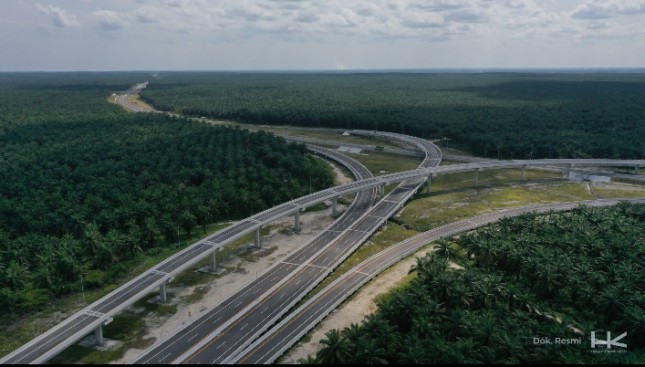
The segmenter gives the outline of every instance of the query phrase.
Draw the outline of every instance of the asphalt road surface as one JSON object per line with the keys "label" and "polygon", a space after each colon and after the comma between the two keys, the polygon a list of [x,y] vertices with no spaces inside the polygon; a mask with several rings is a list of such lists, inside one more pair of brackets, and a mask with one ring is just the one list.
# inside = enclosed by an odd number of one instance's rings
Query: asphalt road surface
{"label": "asphalt road surface", "polygon": [[[249,305],[255,302],[278,282],[287,277],[297,268],[299,264],[314,256],[322,250],[341,233],[345,230],[370,208],[376,196],[373,188],[359,192],[353,204],[337,221],[315,238],[274,266],[270,268],[253,281],[197,319],[187,327],[179,329],[135,358],[134,363],[171,363],[178,355],[191,348],[198,341],[213,330],[225,324]],[[359,163],[346,157],[345,165],[351,167],[358,179],[371,177],[371,173]],[[258,217],[262,220],[267,218]]]}
{"label": "asphalt road surface", "polygon": [[[354,223],[332,240],[314,256],[292,256],[282,261],[277,267],[283,270],[267,282],[274,285],[270,290],[254,300],[249,298],[246,303],[236,303],[237,307],[244,307],[243,311],[235,315],[228,313],[229,317],[217,317],[221,313],[219,305],[195,322],[185,326],[180,333],[182,338],[172,335],[161,344],[136,359],[133,363],[221,363],[247,346],[281,317],[359,246],[409,199],[423,183],[425,179],[415,179],[402,183],[377,204],[366,214],[354,219]],[[441,154],[438,148],[425,140],[399,135],[391,138],[410,140],[426,153],[420,167],[432,167],[438,165],[441,159]]]}

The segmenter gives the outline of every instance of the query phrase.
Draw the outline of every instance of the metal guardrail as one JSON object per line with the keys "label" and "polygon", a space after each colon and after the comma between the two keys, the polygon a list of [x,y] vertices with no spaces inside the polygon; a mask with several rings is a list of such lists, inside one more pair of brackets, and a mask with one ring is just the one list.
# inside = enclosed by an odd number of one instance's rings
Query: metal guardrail
{"label": "metal guardrail", "polygon": [[[286,306],[266,323],[257,331],[237,348],[231,355],[233,356],[245,348],[268,329],[292,307],[298,302],[321,281],[327,276],[376,231],[380,224],[365,229],[362,236],[352,244],[351,248],[343,253],[326,271],[322,273],[315,279],[296,297]],[[393,138],[414,144],[424,152],[425,157],[420,166],[421,167],[431,164],[435,166],[439,164],[441,160],[441,151],[433,144],[426,141],[401,135]],[[210,333],[208,337],[204,338],[196,345],[173,361],[173,363],[181,363],[186,361],[214,338],[224,331],[233,321],[229,319],[226,323]],[[410,197],[415,194],[425,180],[423,178],[411,188],[408,189],[404,196],[399,199],[396,205],[388,209],[381,217],[386,220],[397,212]],[[255,303],[237,314],[243,315],[255,307]],[[360,217],[355,223],[360,223],[362,219],[372,214],[373,209]],[[282,281],[264,294],[269,294],[280,287],[283,283]],[[387,200],[394,193],[392,192],[380,202],[393,202]],[[435,152],[437,158],[430,158],[429,151]],[[298,271],[308,264],[304,263],[295,271]],[[340,237],[353,228],[348,227]],[[315,261],[317,254],[310,261]],[[399,187],[403,187],[402,183]]]}
{"label": "metal guardrail", "polygon": [[[278,314],[266,323],[265,327],[259,330],[253,335],[243,344],[234,351],[231,355],[235,356],[247,347],[268,329],[271,327],[275,327],[274,323],[278,321],[285,313],[298,303],[301,299],[330,274],[346,259],[364,243],[378,228],[378,226],[370,231],[366,231],[352,246],[352,247],[345,252],[343,256],[338,258],[337,261],[333,264],[303,291],[303,296],[295,299],[286,306],[284,308],[284,312]],[[416,189],[410,190],[400,202],[389,210],[382,216],[385,220],[395,214],[416,191]],[[420,182],[417,186],[417,189],[424,183]],[[226,364],[230,363],[230,361],[226,360],[222,363]],[[370,215],[369,211],[362,217]],[[303,264],[302,267],[308,266],[307,264]]]}
{"label": "metal guardrail", "polygon": [[[299,296],[294,299],[269,321],[263,324],[262,328],[249,338],[238,349],[244,348],[262,333],[268,329],[294,305],[321,281],[348,256],[360,246],[380,225],[376,225],[369,229],[365,230],[359,239],[354,241],[352,247],[340,258],[326,271],[311,282]],[[236,320],[229,320],[205,337],[201,341],[172,362],[175,363],[181,363],[185,361],[200,350],[203,346],[208,344],[212,339],[224,332],[229,325]],[[414,194],[423,183],[423,179],[413,188],[408,190],[407,194],[402,198],[397,205],[389,209],[383,216],[385,220],[398,211],[403,204]],[[422,162],[421,166],[429,164],[428,155],[429,150],[434,150],[439,158],[441,153],[433,144],[424,141],[415,143],[426,153],[426,159]],[[258,299],[236,315],[245,315],[249,310],[253,310],[259,300]],[[264,294],[270,294],[275,290],[279,289],[286,280],[285,278]],[[364,218],[372,213],[373,210],[362,215],[355,223],[359,223]],[[336,238],[340,238],[353,228],[349,227]],[[329,154],[330,151],[318,148],[321,154]],[[308,264],[304,263],[295,270],[294,273],[299,271]],[[432,159],[434,165],[439,165],[440,158],[436,159]],[[309,262],[315,261],[321,249],[318,254],[314,255]],[[408,138],[406,136],[396,137],[401,140]],[[242,316],[238,316],[234,318],[237,319]]]}

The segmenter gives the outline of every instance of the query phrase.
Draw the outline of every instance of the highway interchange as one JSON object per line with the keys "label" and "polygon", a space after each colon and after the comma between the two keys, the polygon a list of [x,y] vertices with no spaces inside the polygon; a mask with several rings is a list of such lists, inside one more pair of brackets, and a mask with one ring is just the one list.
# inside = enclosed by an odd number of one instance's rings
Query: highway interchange
{"label": "highway interchange", "polygon": [[[183,352],[193,347],[195,343],[210,335],[212,331],[230,324],[230,320],[234,320],[234,316],[249,308],[249,305],[257,304],[262,295],[300,268],[300,265],[322,251],[355,221],[369,209],[376,197],[374,190],[366,190],[360,192],[352,205],[344,215],[336,221],[326,230],[282,261],[269,268],[255,280],[248,284],[232,296],[224,300],[194,322],[192,326],[178,330],[137,358],[136,363],[169,363],[178,357],[177,350]],[[347,165],[353,168],[357,174],[357,178],[371,177],[371,173],[359,163],[350,159],[346,159]],[[303,267],[297,275],[316,276],[320,269],[308,267]],[[283,287],[299,288],[307,286],[306,282],[299,279]]]}
{"label": "highway interchange", "polygon": [[[281,273],[275,275],[250,301],[235,303],[240,307],[247,307],[238,314],[231,312],[228,318],[218,317],[222,312],[222,304],[212,309],[195,322],[185,326],[178,334],[171,335],[162,342],[135,359],[133,363],[221,363],[244,348],[266,330],[321,281],[355,249],[359,246],[408,200],[424,181],[416,179],[411,182],[404,182],[368,211],[358,218],[353,219],[350,225],[330,237],[326,231],[307,245],[314,243],[318,252],[313,254],[306,251],[298,251],[274,267],[282,269]],[[416,145],[427,154],[419,167],[436,166],[441,162],[441,153],[433,144],[419,139],[402,136],[390,136]],[[233,296],[235,300],[239,294],[248,294],[248,290],[244,289]],[[226,306],[232,304],[226,301]]]}
{"label": "highway interchange", "polygon": [[[103,324],[109,322],[114,315],[223,246],[259,229],[265,224],[326,200],[334,200],[340,196],[358,192],[356,200],[343,216],[317,238],[264,273],[233,296],[214,307],[198,320],[150,348],[133,362],[140,363],[220,363],[236,362],[245,357],[240,353],[285,313],[404,204],[419,188],[427,178],[446,173],[478,170],[487,168],[562,165],[596,165],[644,167],[645,161],[583,160],[482,161],[465,164],[437,167],[441,159],[441,152],[435,146],[425,140],[392,133],[377,133],[382,138],[398,139],[415,145],[427,155],[417,170],[374,177],[360,164],[340,154],[310,146],[315,153],[337,160],[349,167],[358,180],[354,183],[321,191],[272,208],[241,221],[194,244],[142,274],[2,359],[0,363],[41,363]],[[372,207],[378,187],[382,194],[383,185],[402,181],[401,185]],[[117,101],[133,111],[141,111],[129,103],[128,96],[146,86],[142,82],[126,93],[117,97]],[[374,276],[375,270],[352,271],[348,277]],[[273,350],[284,348],[284,339],[273,336],[276,346],[272,346]],[[450,230],[467,228],[472,224],[454,225]],[[375,132],[353,131],[354,134],[371,135]],[[324,314],[325,308],[316,309],[319,315]],[[279,328],[273,328],[267,335],[273,335]],[[355,279],[347,284],[362,283]],[[298,311],[288,318],[298,317]]]}

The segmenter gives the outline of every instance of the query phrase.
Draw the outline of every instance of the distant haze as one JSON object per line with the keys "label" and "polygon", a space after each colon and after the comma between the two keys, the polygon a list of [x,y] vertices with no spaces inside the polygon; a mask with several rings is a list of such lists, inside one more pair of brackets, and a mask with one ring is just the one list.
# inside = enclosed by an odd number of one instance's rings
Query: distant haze
{"label": "distant haze", "polygon": [[203,70],[301,70],[486,68],[645,68],[645,0],[324,0],[55,0],[0,0],[0,71]]}

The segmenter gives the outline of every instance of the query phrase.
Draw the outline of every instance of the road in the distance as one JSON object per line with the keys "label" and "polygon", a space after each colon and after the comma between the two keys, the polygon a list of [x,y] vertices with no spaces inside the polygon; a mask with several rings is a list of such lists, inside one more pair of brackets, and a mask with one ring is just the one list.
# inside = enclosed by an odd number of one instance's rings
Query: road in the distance
{"label": "road in the distance", "polygon": [[143,82],[145,83],[140,83],[136,84],[130,89],[126,92],[122,94],[117,94],[116,98],[117,100],[116,102],[128,110],[139,113],[144,112],[155,112],[152,110],[147,108],[141,107],[135,104],[130,101],[130,97],[138,94],[143,89],[147,87],[148,82]]}
{"label": "road in the distance", "polygon": [[494,213],[482,215],[438,227],[405,240],[382,251],[372,256],[343,275],[297,309],[243,351],[231,358],[226,359],[222,363],[263,364],[271,364],[335,308],[363,285],[392,265],[417,251],[426,244],[444,237],[451,237],[459,233],[474,229],[496,221],[504,217],[516,216],[529,212],[543,213],[550,211],[559,211],[570,210],[575,207],[582,204],[590,206],[603,206],[614,205],[621,201],[645,203],[645,198],[637,199],[607,199],[577,202],[537,205],[505,210]]}

